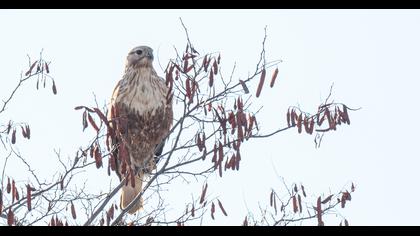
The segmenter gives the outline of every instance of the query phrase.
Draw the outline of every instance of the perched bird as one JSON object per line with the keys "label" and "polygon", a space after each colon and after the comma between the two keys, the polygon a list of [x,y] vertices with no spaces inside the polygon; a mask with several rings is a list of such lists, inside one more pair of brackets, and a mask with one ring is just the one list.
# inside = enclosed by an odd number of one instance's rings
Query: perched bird
{"label": "perched bird", "polygon": [[[169,89],[166,85],[163,79],[159,77],[153,67],[153,50],[147,46],[139,46],[132,49],[127,55],[124,75],[115,88],[112,95],[108,116],[115,133],[110,139],[113,149],[112,153],[115,161],[116,172],[121,182],[126,176],[126,181],[122,188],[120,207],[123,209],[127,207],[142,190],[142,186],[146,175],[156,168],[155,158],[161,154],[165,140],[167,137],[171,127],[173,119],[172,100],[168,99]],[[143,208],[143,199],[140,199],[128,212],[132,214]]]}

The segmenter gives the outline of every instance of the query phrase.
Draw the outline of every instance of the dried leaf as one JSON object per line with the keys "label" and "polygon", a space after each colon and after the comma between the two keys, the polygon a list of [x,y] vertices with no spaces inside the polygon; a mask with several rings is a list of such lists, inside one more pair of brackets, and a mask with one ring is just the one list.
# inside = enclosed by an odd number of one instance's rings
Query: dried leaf
{"label": "dried leaf", "polygon": [[347,226],[349,226],[349,224],[346,218],[344,221],[344,225]]}
{"label": "dried leaf", "polygon": [[294,190],[297,194],[298,190],[297,185],[295,183],[294,188]]}
{"label": "dried leaf", "polygon": [[99,127],[98,127],[90,114],[89,112],[87,116],[88,118],[88,120],[91,125],[96,131],[97,132],[99,133]]}
{"label": "dried leaf", "polygon": [[354,182],[353,184],[352,182],[351,188],[351,192],[354,192],[355,190]]}
{"label": "dried leaf", "polygon": [[220,52],[217,59],[217,64],[220,64],[221,57]]}
{"label": "dried leaf", "polygon": [[239,80],[240,83],[246,95],[247,94],[249,93],[249,89],[248,88],[243,80]]}
{"label": "dried leaf", "polygon": [[261,75],[257,90],[256,95],[257,99],[260,96],[262,88],[264,83],[266,72],[265,68],[264,68],[261,73]]}
{"label": "dried leaf", "polygon": [[278,68],[276,68],[272,76],[272,77],[270,84],[271,89],[273,87],[278,74]]}
{"label": "dried leaf", "polygon": [[198,203],[202,204],[204,201],[208,185],[207,182],[204,188],[203,187],[202,193],[200,198],[200,202]]}
{"label": "dried leaf", "polygon": [[227,216],[228,216],[221,202],[218,200],[218,203],[219,207],[224,215]]}
{"label": "dried leaf", "polygon": [[76,219],[76,212],[73,202],[71,202],[71,212],[73,219]]}

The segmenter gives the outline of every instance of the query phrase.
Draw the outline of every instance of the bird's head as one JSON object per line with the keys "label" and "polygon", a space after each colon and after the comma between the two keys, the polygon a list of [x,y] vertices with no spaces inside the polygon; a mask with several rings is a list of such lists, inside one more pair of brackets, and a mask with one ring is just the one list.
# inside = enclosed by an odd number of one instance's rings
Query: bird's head
{"label": "bird's head", "polygon": [[134,48],[128,53],[127,58],[127,66],[130,67],[143,67],[152,66],[153,58],[153,49],[147,46],[139,46]]}

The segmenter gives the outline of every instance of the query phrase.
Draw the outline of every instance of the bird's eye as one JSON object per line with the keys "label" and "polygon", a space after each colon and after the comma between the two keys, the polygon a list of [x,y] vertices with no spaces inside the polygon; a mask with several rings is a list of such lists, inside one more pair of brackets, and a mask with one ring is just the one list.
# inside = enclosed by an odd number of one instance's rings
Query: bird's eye
{"label": "bird's eye", "polygon": [[142,54],[142,50],[137,50],[134,52],[138,55],[141,55]]}

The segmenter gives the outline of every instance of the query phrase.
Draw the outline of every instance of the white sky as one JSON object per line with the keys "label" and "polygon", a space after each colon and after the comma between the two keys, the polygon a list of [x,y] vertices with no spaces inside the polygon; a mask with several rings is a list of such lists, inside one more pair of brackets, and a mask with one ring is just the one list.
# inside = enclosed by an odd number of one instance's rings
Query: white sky
{"label": "white sky", "polygon": [[[297,134],[297,130],[290,130],[269,139],[251,141],[243,152],[240,172],[227,173],[216,188],[217,177],[208,185],[212,197],[219,196],[231,217],[227,218],[218,213],[215,221],[207,220],[207,224],[241,224],[248,209],[258,215],[258,202],[267,206],[271,186],[279,191],[284,188],[276,172],[288,182],[303,183],[315,197],[322,193],[335,192],[355,181],[356,191],[347,208],[340,211],[352,225],[420,225],[417,213],[420,209],[415,200],[420,193],[417,182],[419,178],[418,143],[419,126],[414,118],[420,115],[415,103],[419,98],[420,35],[417,28],[420,22],[420,10],[0,10],[0,98],[5,99],[18,80],[21,72],[27,69],[26,53],[35,59],[43,47],[45,58],[53,61],[50,66],[57,83],[58,95],[54,96],[49,88],[36,91],[34,81],[27,84],[17,94],[6,113],[0,119],[0,123],[6,123],[9,119],[28,122],[33,130],[30,142],[18,138],[21,153],[27,157],[36,170],[53,174],[57,168],[47,164],[55,160],[54,149],[60,149],[62,156],[72,156],[80,145],[85,144],[90,135],[81,131],[81,114],[72,109],[78,105],[94,105],[93,92],[101,105],[108,101],[115,84],[122,75],[124,59],[128,50],[138,45],[150,45],[165,67],[168,58],[174,57],[173,46],[185,49],[185,34],[177,17],[181,17],[188,28],[193,45],[201,52],[221,51],[225,74],[229,74],[235,60],[237,64],[237,76],[242,79],[255,69],[259,54],[265,26],[269,29],[266,47],[268,60],[282,59],[279,69],[279,77],[273,90],[265,85],[262,98],[255,101],[255,106],[264,105],[264,111],[257,117],[265,131],[286,126],[285,113],[289,105],[298,105],[312,113],[328,93],[330,85],[334,82],[334,99],[353,107],[363,107],[360,111],[350,113],[351,126],[341,126],[336,132],[327,134],[320,149],[314,149],[313,137]],[[167,192],[168,200],[182,205],[201,191],[201,182],[181,185]],[[326,224],[339,224],[338,218],[333,217]],[[163,75],[155,59],[155,68]],[[315,219],[307,224],[317,224]],[[22,170],[16,167],[16,173]]]}

